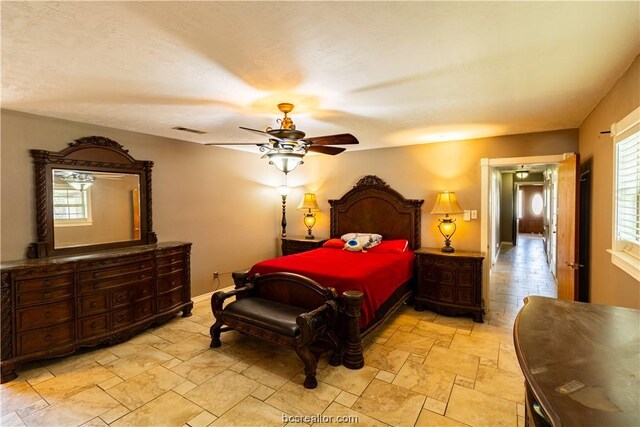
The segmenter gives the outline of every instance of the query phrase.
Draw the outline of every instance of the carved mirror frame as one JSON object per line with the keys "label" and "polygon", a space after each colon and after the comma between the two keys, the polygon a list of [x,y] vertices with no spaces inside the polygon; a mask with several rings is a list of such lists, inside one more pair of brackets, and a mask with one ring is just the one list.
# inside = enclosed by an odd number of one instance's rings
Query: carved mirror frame
{"label": "carved mirror frame", "polygon": [[[151,182],[153,162],[135,160],[122,145],[108,138],[99,136],[91,136],[78,139],[60,152],[52,152],[44,150],[30,150],[34,165],[35,175],[35,204],[37,241],[29,245],[27,254],[28,258],[43,258],[59,255],[70,255],[93,251],[156,243],[157,237],[153,231],[152,218],[152,201]],[[80,169],[90,171],[135,174],[139,175],[140,195],[140,239],[120,242],[93,244],[72,247],[56,248],[54,242],[53,187],[53,171],[55,169]]]}

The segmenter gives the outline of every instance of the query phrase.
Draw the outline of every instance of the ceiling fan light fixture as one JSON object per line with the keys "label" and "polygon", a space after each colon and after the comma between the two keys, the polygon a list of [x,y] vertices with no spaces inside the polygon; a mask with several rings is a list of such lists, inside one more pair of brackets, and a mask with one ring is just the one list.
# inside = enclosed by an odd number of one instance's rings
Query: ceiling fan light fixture
{"label": "ceiling fan light fixture", "polygon": [[95,180],[94,176],[90,174],[74,172],[66,176],[61,177],[62,180],[76,190],[83,191],[87,189],[92,185]]}
{"label": "ceiling fan light fixture", "polygon": [[304,152],[298,152],[278,150],[271,153],[267,154],[270,164],[274,165],[277,169],[286,174],[292,171],[299,165],[303,163]]}

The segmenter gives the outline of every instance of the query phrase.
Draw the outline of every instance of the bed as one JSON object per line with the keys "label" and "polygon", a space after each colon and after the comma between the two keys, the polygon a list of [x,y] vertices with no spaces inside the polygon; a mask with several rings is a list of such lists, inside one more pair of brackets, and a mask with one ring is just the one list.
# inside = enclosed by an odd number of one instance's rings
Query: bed
{"label": "bed", "polygon": [[[343,360],[345,366],[355,368],[363,365],[362,350],[360,340],[391,314],[411,294],[414,287],[414,259],[413,250],[420,247],[420,225],[423,200],[407,199],[377,176],[369,175],[360,179],[355,186],[339,199],[330,200],[330,237],[335,239],[352,232],[382,234],[383,243],[377,251],[375,247],[365,253],[344,251],[340,249],[325,247],[302,253],[267,260],[257,263],[248,272],[238,273],[234,277],[238,286],[248,276],[285,271],[304,275],[327,287],[333,287],[338,291],[341,316],[337,333],[343,340],[345,353]],[[383,245],[393,241],[406,241],[406,250],[397,250],[397,245]]]}

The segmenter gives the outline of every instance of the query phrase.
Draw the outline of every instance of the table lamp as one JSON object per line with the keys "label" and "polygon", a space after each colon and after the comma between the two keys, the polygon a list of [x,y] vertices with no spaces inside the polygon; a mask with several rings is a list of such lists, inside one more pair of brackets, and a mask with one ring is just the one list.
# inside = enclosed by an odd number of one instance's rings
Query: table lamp
{"label": "table lamp", "polygon": [[455,193],[446,191],[438,194],[435,204],[430,214],[445,214],[444,218],[439,219],[438,229],[445,239],[445,245],[441,249],[442,252],[451,253],[455,252],[454,248],[451,245],[451,238],[456,230],[455,219],[449,217],[450,214],[459,214],[464,212],[458,203]]}

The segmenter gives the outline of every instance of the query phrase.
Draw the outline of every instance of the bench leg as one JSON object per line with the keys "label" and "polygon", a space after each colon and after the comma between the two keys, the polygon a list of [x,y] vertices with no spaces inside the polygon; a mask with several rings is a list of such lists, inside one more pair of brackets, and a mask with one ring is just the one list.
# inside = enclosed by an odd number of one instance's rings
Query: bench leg
{"label": "bench leg", "polygon": [[212,348],[216,348],[221,347],[220,335],[221,333],[221,327],[223,326],[223,322],[220,320],[216,320],[216,322],[212,325],[210,329],[211,341],[210,347]]}
{"label": "bench leg", "polygon": [[305,366],[305,373],[306,377],[304,383],[304,387],[308,389],[312,389],[317,387],[316,372],[318,360],[316,355],[311,352],[308,346],[301,347],[297,347],[294,349],[303,362]]}

